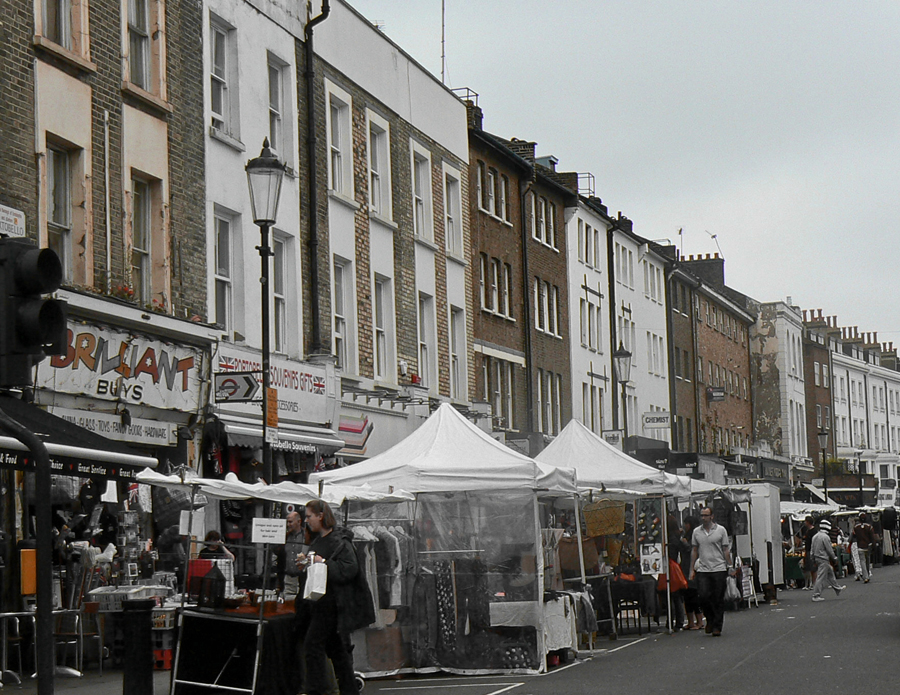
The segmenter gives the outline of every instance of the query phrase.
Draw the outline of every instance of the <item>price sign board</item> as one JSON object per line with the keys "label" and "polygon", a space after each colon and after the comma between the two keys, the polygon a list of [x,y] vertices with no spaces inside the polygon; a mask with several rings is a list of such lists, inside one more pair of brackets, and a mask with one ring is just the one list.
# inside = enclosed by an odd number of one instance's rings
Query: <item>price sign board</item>
{"label": "price sign board", "polygon": [[251,541],[255,543],[284,544],[286,539],[286,519],[276,519],[254,518],[252,524]]}

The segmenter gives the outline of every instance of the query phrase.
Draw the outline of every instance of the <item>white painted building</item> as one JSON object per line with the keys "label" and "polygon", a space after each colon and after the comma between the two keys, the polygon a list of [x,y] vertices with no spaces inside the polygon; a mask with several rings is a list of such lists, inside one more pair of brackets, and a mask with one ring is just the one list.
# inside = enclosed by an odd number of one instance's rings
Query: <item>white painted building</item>
{"label": "white painted building", "polygon": [[[643,428],[642,417],[645,413],[668,413],[670,409],[670,397],[668,379],[668,368],[666,307],[665,258],[652,250],[647,241],[630,231],[631,221],[619,217],[612,238],[614,277],[610,297],[613,301],[616,320],[615,340],[632,354],[631,378],[626,387],[627,436],[636,435],[671,443],[670,428]],[[620,411],[622,401],[621,392],[617,394]],[[623,429],[625,423],[620,420],[619,425]]]}
{"label": "white painted building", "polygon": [[753,413],[756,442],[767,441],[776,455],[788,457],[796,464],[808,466],[805,387],[802,340],[803,328],[801,311],[788,300],[759,304],[757,323],[751,329],[751,353],[756,356],[753,366],[754,396]]}
{"label": "white painted building", "polygon": [[[278,426],[271,429],[275,475],[308,472],[322,458],[342,446],[331,426],[337,419],[337,384],[333,364],[310,362],[304,351],[304,323],[303,290],[305,283],[301,229],[301,189],[299,172],[305,165],[299,156],[297,39],[303,38],[306,8],[285,5],[275,0],[205,0],[203,34],[205,86],[208,295],[210,321],[217,325],[221,338],[212,360],[212,372],[262,371],[262,310],[270,312],[271,386],[277,391]],[[264,310],[261,292],[262,263],[260,230],[253,222],[245,165],[260,154],[265,139],[286,167],[275,224],[267,236],[270,303]],[[243,463],[256,456],[262,443],[261,406],[257,403],[214,402],[214,410],[225,431],[223,446],[233,447]]]}
{"label": "white painted building", "polygon": [[565,209],[566,223],[570,309],[569,316],[571,343],[572,415],[597,434],[612,428],[611,400],[613,387],[609,323],[609,304],[607,236],[611,221],[604,206],[598,198],[580,196],[577,206]]}
{"label": "white painted building", "polygon": [[340,428],[354,441],[337,454],[348,462],[382,452],[410,433],[438,400],[452,401],[466,411],[471,405],[471,331],[468,202],[468,131],[465,105],[452,92],[344,1],[333,1],[328,19],[315,28],[316,88],[324,91],[325,131],[318,142],[327,148],[327,170],[321,173],[321,190],[327,190],[327,236],[331,289],[331,344],[341,382]]}

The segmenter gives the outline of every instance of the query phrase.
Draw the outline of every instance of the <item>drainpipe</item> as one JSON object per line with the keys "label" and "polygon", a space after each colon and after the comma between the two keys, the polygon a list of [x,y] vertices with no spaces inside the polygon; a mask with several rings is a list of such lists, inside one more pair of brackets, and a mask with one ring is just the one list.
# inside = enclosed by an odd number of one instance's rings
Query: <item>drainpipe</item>
{"label": "drainpipe", "polygon": [[[614,219],[607,231],[607,254],[608,276],[610,339],[610,355],[618,349],[618,341],[616,315],[615,265],[613,237],[618,228]],[[614,429],[619,430],[619,384],[615,367],[611,365],[612,386],[611,393],[611,399],[613,422]],[[623,451],[624,449],[624,438],[623,440]]]}
{"label": "drainpipe", "polygon": [[306,69],[305,74],[307,93],[307,129],[309,188],[308,202],[309,218],[309,244],[311,315],[311,353],[320,353],[322,349],[320,322],[320,301],[318,255],[318,216],[317,143],[315,117],[315,80],[313,30],[315,26],[325,20],[330,12],[329,0],[323,0],[321,13],[308,21],[305,28]]}
{"label": "drainpipe", "polygon": [[[668,376],[670,403],[670,451],[674,451],[676,443],[684,451],[683,442],[677,442],[677,418],[678,406],[675,377],[672,368],[675,348],[674,344],[673,321],[673,302],[674,272],[677,261],[673,261],[666,270],[666,286],[667,296],[666,305],[667,309],[666,316],[668,358],[669,372]],[[686,366],[681,365],[683,372]]]}
{"label": "drainpipe", "polygon": [[519,181],[520,195],[520,216],[523,276],[523,293],[525,346],[526,399],[528,414],[528,432],[535,432],[533,369],[532,340],[532,330],[531,281],[528,258],[529,235],[527,227],[528,212],[526,204],[528,195],[532,186],[532,180],[523,181],[520,177]]}

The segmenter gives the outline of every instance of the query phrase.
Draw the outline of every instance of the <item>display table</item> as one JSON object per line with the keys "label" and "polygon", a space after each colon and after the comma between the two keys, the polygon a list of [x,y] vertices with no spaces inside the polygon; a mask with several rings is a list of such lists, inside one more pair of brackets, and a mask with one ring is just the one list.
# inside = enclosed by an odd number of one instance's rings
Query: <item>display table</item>
{"label": "display table", "polygon": [[207,695],[212,690],[226,690],[252,692],[258,695],[296,695],[299,689],[298,658],[293,630],[294,612],[284,610],[265,615],[263,621],[259,620],[258,609],[248,609],[222,610],[186,609],[180,617],[181,625],[173,673],[171,695]]}

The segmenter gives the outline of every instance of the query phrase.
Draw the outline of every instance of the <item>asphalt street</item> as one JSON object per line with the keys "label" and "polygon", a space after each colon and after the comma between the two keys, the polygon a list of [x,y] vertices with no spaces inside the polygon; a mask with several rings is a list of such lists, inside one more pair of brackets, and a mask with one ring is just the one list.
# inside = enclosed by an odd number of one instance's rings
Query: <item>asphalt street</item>
{"label": "asphalt street", "polygon": [[854,581],[852,576],[842,580],[848,586],[838,599],[829,589],[824,603],[811,602],[811,592],[799,590],[779,591],[777,607],[764,604],[726,615],[723,635],[717,638],[699,631],[631,636],[602,644],[604,651],[588,659],[582,659],[539,676],[478,678],[470,677],[429,677],[368,683],[364,694],[381,693],[388,695],[518,695],[619,693],[626,694],[773,694],[830,693],[875,695],[900,693],[900,670],[896,664],[900,641],[900,565],[877,568],[869,585]]}
{"label": "asphalt street", "polygon": [[[578,659],[543,675],[475,677],[433,675],[368,681],[363,694],[406,695],[576,695],[608,692],[627,695],[660,694],[666,695],[727,693],[736,695],[825,694],[830,693],[875,695],[900,693],[900,670],[896,664],[900,643],[900,566],[878,567],[868,585],[845,578],[847,588],[838,599],[828,590],[825,603],[811,602],[811,592],[798,590],[779,591],[777,606],[764,605],[726,614],[723,636],[717,638],[699,631],[624,636],[615,641],[603,640],[593,656]],[[80,679],[59,678],[55,682],[55,692],[76,695],[118,695],[123,692],[121,671],[108,671],[101,677],[93,669]],[[35,682],[29,678],[21,685],[7,684],[0,693],[35,693]],[[164,695],[168,692],[169,672],[155,672],[154,695]]]}

